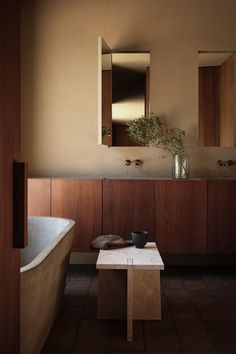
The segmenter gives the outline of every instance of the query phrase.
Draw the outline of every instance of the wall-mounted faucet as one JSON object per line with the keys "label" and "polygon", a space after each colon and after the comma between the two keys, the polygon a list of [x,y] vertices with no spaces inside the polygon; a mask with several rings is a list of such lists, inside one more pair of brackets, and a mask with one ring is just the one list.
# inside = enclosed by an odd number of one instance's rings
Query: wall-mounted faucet
{"label": "wall-mounted faucet", "polygon": [[143,161],[139,159],[138,159],[131,161],[130,159],[126,159],[124,163],[126,166],[134,165],[137,166],[141,166],[143,163]]}
{"label": "wall-mounted faucet", "polygon": [[217,163],[219,167],[228,167],[226,166],[230,167],[236,165],[236,160],[226,160],[228,161],[222,160],[218,160]]}

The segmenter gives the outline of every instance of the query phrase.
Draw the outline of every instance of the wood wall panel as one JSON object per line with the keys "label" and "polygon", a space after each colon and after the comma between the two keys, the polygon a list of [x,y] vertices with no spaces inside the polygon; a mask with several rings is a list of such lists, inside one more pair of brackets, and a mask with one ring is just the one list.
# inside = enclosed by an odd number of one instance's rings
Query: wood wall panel
{"label": "wood wall panel", "polygon": [[90,242],[96,237],[102,235],[102,180],[99,180],[53,179],[51,189],[51,215],[68,218],[72,219],[76,221],[76,230],[73,245],[73,251],[90,251]]}
{"label": "wood wall panel", "polygon": [[110,131],[110,135],[103,136],[102,139],[102,144],[110,146],[112,145],[112,71],[110,70],[102,70],[102,128],[104,128],[109,131]]}
{"label": "wood wall panel", "polygon": [[51,214],[51,180],[49,179],[28,179],[28,215],[31,216],[50,216]]}
{"label": "wood wall panel", "polygon": [[236,181],[232,180],[228,181],[224,180],[219,180],[215,181],[208,181],[208,251],[210,253],[236,253],[236,225],[235,221],[236,201]]}
{"label": "wood wall panel", "polygon": [[220,110],[220,146],[230,147],[234,146],[234,86],[234,67],[233,54],[219,67],[219,88]]}
{"label": "wood wall panel", "polygon": [[218,67],[200,67],[199,70],[199,141],[200,145],[207,146],[220,146],[220,127],[219,104],[219,93],[218,86],[219,88]]}
{"label": "wood wall panel", "polygon": [[112,145],[115,146],[141,146],[141,145],[129,139],[127,128],[127,124],[113,124],[112,131]]}
{"label": "wood wall panel", "polygon": [[13,247],[13,161],[20,159],[20,2],[16,0],[2,0],[0,12],[0,182],[0,284],[0,352],[6,354],[19,354],[20,327],[19,325],[20,319],[20,254],[19,249]]}
{"label": "wood wall panel", "polygon": [[191,180],[183,181],[155,181],[155,202],[156,206],[155,210],[156,222],[156,240],[157,246],[162,253],[205,253],[207,245],[206,232],[206,208],[207,202],[206,181],[195,181]]}
{"label": "wood wall panel", "polygon": [[155,233],[154,224],[154,181],[132,180],[103,180],[103,234],[117,234],[127,239],[131,239],[131,232],[134,230],[147,230],[149,233],[149,240],[153,242]]}

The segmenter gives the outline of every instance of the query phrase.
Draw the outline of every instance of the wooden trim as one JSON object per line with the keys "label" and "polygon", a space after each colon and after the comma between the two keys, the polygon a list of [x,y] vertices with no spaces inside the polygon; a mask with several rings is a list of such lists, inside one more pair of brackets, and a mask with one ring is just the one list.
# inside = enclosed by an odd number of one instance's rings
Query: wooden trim
{"label": "wooden trim", "polygon": [[110,146],[112,145],[112,71],[110,70],[102,70],[102,134],[104,129],[105,130],[110,133],[110,135],[102,136],[102,144]]}

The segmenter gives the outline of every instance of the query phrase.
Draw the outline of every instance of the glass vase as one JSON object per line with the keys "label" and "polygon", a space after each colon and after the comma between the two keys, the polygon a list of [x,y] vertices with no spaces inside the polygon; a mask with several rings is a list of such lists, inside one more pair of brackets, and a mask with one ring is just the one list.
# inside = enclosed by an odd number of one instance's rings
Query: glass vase
{"label": "glass vase", "polygon": [[172,167],[172,177],[175,179],[185,179],[189,178],[189,158],[187,154],[183,155],[177,154],[173,156]]}

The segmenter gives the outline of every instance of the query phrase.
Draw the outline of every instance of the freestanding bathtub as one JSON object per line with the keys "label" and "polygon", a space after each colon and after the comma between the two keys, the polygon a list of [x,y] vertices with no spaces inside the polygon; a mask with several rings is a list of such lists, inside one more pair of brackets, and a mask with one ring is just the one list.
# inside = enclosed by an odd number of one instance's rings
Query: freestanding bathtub
{"label": "freestanding bathtub", "polygon": [[21,250],[21,267],[20,271],[21,293],[20,300],[21,322],[21,354],[39,354],[55,320],[60,306],[66,277],[66,273],[73,239],[75,222],[71,220],[67,219],[51,217],[29,217],[28,224],[29,235],[28,240],[28,247]]}

